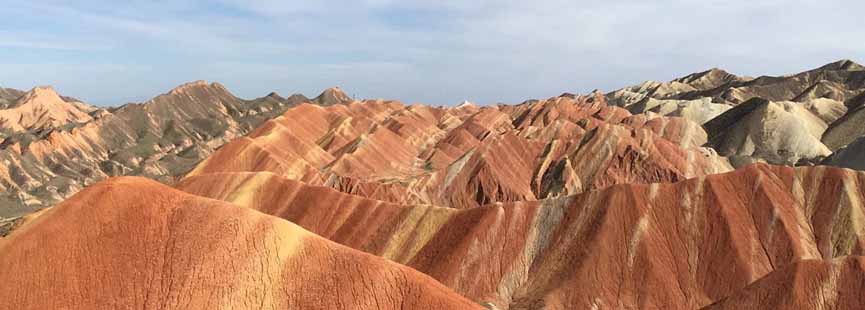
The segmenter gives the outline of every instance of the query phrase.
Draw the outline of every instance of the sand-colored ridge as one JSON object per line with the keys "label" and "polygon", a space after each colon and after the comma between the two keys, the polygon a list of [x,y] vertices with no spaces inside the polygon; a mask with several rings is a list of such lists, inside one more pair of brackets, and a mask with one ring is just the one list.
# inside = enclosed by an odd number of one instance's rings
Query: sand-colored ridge
{"label": "sand-colored ridge", "polygon": [[0,129],[10,130],[14,132],[46,130],[56,128],[69,123],[84,123],[93,119],[88,113],[94,108],[79,103],[78,105],[66,101],[60,97],[53,88],[46,86],[42,86],[34,88],[17,99],[12,109],[0,109]]}
{"label": "sand-colored ridge", "polygon": [[[17,284],[0,291],[4,305],[22,309],[39,309],[63,307],[90,308],[244,309],[321,309],[340,308],[377,309],[481,309],[428,277],[406,267],[332,243],[289,222],[233,205],[184,193],[143,178],[126,177],[110,179],[88,188],[53,209],[34,223],[0,243],[0,276]],[[60,266],[48,261],[64,261]]]}

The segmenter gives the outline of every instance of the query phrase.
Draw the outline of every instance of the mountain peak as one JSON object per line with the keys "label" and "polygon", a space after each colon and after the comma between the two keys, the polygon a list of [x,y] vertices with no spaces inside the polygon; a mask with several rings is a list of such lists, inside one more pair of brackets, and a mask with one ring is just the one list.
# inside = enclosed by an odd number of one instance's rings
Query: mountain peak
{"label": "mountain peak", "polygon": [[340,87],[336,86],[335,87],[331,87],[326,89],[321,93],[324,94],[328,94],[339,95],[348,97],[345,93]]}
{"label": "mountain peak", "polygon": [[49,103],[64,102],[58,93],[50,86],[38,86],[33,88],[22,96],[18,101],[20,105],[22,105],[34,102],[45,102]]}
{"label": "mountain peak", "polygon": [[341,88],[337,87],[326,88],[319,96],[312,100],[316,103],[320,105],[326,106],[343,103],[348,103],[354,101],[351,97],[346,94]]}
{"label": "mountain peak", "polygon": [[463,102],[456,106],[456,108],[468,108],[475,107],[477,106],[473,103],[467,100],[464,100]]}
{"label": "mountain peak", "polygon": [[192,89],[199,88],[205,88],[211,86],[207,81],[203,80],[196,80],[198,81],[188,82],[180,85],[172,89],[169,93],[174,95],[186,93],[188,91]]}
{"label": "mountain peak", "polygon": [[85,104],[77,102],[72,103],[65,101],[51,86],[39,86],[32,89],[23,95],[11,106],[0,114],[0,124],[14,131],[40,130],[54,128],[70,123],[83,123],[92,119],[87,113],[91,107]]}
{"label": "mountain peak", "polygon": [[849,59],[843,59],[830,63],[818,68],[818,70],[837,70],[856,71],[865,70],[865,66],[863,66]]}
{"label": "mountain peak", "polygon": [[714,88],[729,82],[742,79],[741,78],[724,70],[717,67],[714,67],[704,71],[690,74],[672,81],[687,84],[697,89],[704,90]]}
{"label": "mountain peak", "polygon": [[311,100],[305,96],[301,94],[292,94],[292,95],[286,98],[284,100],[290,104],[296,104],[308,102]]}
{"label": "mountain peak", "polygon": [[276,92],[271,92],[265,97],[268,98],[274,99],[278,101],[282,101],[286,99]]}

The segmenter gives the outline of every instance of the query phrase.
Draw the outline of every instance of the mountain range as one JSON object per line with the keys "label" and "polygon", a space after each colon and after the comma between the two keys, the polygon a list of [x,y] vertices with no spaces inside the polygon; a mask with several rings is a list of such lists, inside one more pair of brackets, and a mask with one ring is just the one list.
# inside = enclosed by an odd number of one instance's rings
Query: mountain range
{"label": "mountain range", "polygon": [[218,83],[192,82],[140,104],[100,109],[41,86],[26,92],[0,88],[2,217],[0,228],[9,235],[0,239],[0,278],[17,284],[0,290],[0,300],[14,308],[329,309],[855,309],[865,307],[865,209],[865,68],[847,59],[800,73],[777,77],[741,77],[716,68],[666,82],[650,81],[607,93],[565,94],[518,104],[434,106],[379,99],[358,100],[333,87],[312,100],[299,94],[284,98],[274,93],[252,100],[239,99]]}
{"label": "mountain range", "polygon": [[[848,60],[841,60],[812,70],[780,77],[764,76],[756,78],[740,77],[718,69],[713,69],[663,83],[651,81],[607,94],[609,101],[634,113],[657,113],[663,115],[682,116],[702,124],[709,135],[709,145],[723,156],[729,157],[736,167],[755,162],[765,162],[782,165],[791,165],[824,162],[845,167],[856,164],[849,156],[837,151],[845,146],[862,144],[857,139],[865,134],[865,91],[865,67]],[[834,159],[825,159],[838,152]]]}
{"label": "mountain range", "polygon": [[[170,184],[223,144],[244,135],[266,120],[277,116],[293,105],[311,100],[299,94],[284,98],[275,93],[252,100],[238,99],[220,84],[197,81],[180,86],[140,104],[129,104],[114,108],[101,108],[60,96],[51,87],[37,87],[27,92],[3,89],[5,109],[0,110],[0,157],[2,161],[0,168],[0,217],[15,217],[55,204],[88,186],[107,177],[129,175],[144,176]],[[339,101],[327,92],[314,100],[323,104],[333,104]]]}

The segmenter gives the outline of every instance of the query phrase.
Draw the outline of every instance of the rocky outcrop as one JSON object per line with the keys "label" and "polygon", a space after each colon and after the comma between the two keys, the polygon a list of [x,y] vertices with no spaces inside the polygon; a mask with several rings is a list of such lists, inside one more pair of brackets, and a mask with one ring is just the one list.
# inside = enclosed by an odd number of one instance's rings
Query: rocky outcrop
{"label": "rocky outcrop", "polygon": [[216,309],[482,309],[429,277],[409,268],[328,241],[286,221],[226,203],[189,195],[147,179],[126,177],[111,179],[92,186],[55,207],[39,218],[0,242],[0,278],[14,284],[0,290],[3,308],[28,309],[74,308],[79,309],[120,308]]}

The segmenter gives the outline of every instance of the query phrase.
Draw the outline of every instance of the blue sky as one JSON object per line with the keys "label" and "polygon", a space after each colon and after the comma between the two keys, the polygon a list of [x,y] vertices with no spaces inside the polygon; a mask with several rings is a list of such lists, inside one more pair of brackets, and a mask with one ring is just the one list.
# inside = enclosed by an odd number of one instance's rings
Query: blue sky
{"label": "blue sky", "polygon": [[865,26],[860,15],[865,9],[865,1],[768,1],[692,1],[670,0],[646,1],[552,1],[346,0],[299,1],[241,0],[108,1],[104,0],[55,1],[0,0],[0,86],[27,89],[36,85],[53,85],[61,92],[101,106],[143,101],[184,82],[201,79],[223,83],[239,97],[254,98],[275,90],[284,95],[300,92],[313,97],[326,87],[339,86],[358,97],[399,99],[408,103],[455,104],[465,99],[481,103],[519,102],[525,99],[553,96],[566,91],[583,93],[596,89],[607,91],[649,79],[664,80],[717,66],[740,75],[781,74],[797,72],[843,58],[865,61]]}

